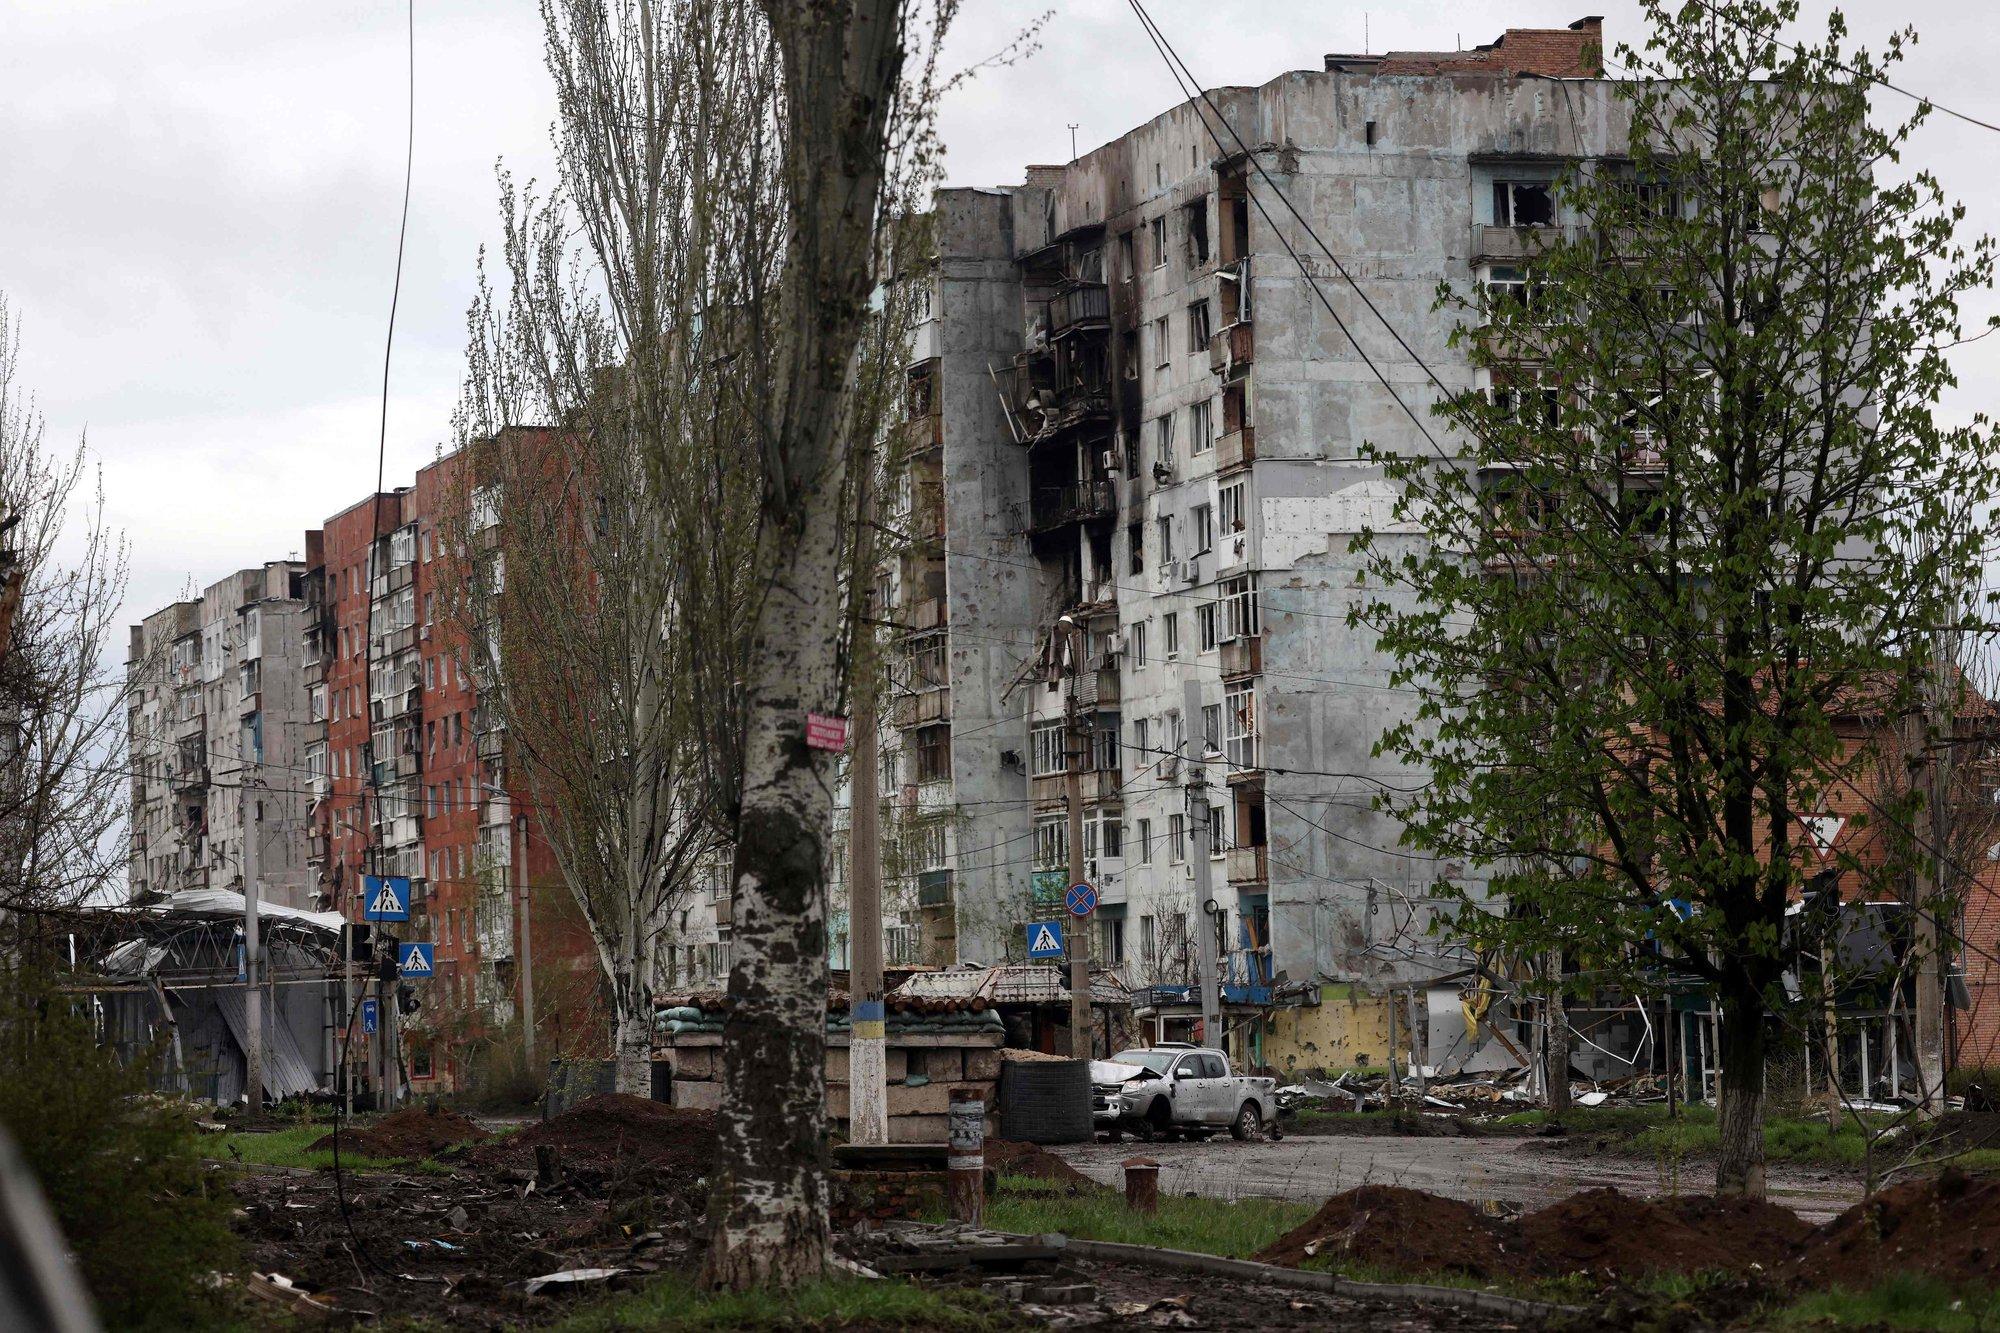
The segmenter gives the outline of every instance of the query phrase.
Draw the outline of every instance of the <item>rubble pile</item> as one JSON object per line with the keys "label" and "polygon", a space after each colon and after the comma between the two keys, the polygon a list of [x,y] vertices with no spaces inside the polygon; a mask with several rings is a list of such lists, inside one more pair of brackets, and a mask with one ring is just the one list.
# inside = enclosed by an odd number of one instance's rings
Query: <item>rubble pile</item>
{"label": "rubble pile", "polygon": [[1027,1177],[1070,1187],[1072,1193],[1095,1192],[1102,1187],[1065,1161],[1041,1147],[1028,1142],[989,1138],[984,1145],[985,1164],[1000,1175]]}
{"label": "rubble pile", "polygon": [[[1526,1067],[1483,1073],[1418,1079],[1414,1074],[1398,1078],[1387,1070],[1368,1071],[1346,1070],[1331,1079],[1307,1076],[1277,1089],[1276,1095],[1282,1110],[1365,1111],[1398,1110],[1427,1113],[1464,1114],[1508,1114],[1538,1105]],[[1664,1103],[1667,1099],[1663,1077],[1649,1074],[1600,1081],[1572,1080],[1571,1101],[1579,1107]]]}
{"label": "rubble pile", "polygon": [[486,1143],[466,1155],[474,1169],[498,1170],[504,1178],[530,1178],[537,1169],[537,1148],[552,1147],[559,1178],[588,1190],[621,1187],[643,1188],[677,1198],[696,1215],[706,1202],[705,1180],[715,1156],[716,1120],[712,1112],[675,1107],[625,1094],[611,1093],[589,1098],[548,1121],[530,1126],[516,1134]]}
{"label": "rubble pile", "polygon": [[[341,1154],[395,1160],[418,1160],[435,1155],[457,1145],[485,1141],[491,1135],[471,1119],[455,1111],[441,1108],[408,1107],[393,1113],[363,1129],[341,1129],[338,1139]],[[310,1145],[309,1151],[332,1151],[335,1146],[335,1136],[331,1132]]]}
{"label": "rubble pile", "polygon": [[[1580,1192],[1522,1218],[1516,1229],[1537,1273],[1553,1277],[1574,1273],[1637,1275],[1650,1272],[1742,1271],[1758,1257],[1730,1248],[1719,1238],[1689,1224],[1655,1202],[1629,1197],[1610,1187]],[[1765,1253],[1766,1260],[1783,1258],[1782,1246],[1775,1254]]]}

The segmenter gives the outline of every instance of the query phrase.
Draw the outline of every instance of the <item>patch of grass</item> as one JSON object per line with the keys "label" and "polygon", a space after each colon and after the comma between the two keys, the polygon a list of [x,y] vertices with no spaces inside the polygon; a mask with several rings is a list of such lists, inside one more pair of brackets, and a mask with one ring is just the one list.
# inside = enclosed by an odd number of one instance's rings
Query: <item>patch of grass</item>
{"label": "patch of grass", "polygon": [[1109,1190],[1073,1196],[1051,1190],[1045,1182],[1004,1177],[986,1206],[983,1224],[992,1229],[1027,1234],[1058,1232],[1076,1238],[1140,1244],[1247,1259],[1311,1215],[1312,1205],[1257,1197],[1230,1200],[1161,1196],[1157,1213],[1151,1218],[1129,1211],[1121,1194]]}
{"label": "patch of grass", "polygon": [[792,1291],[719,1295],[701,1291],[685,1278],[665,1275],[632,1292],[614,1296],[579,1310],[553,1326],[555,1333],[614,1333],[619,1330],[646,1330],[650,1333],[706,1333],[710,1331],[763,1329],[818,1330],[861,1328],[873,1330],[943,1330],[949,1333],[995,1333],[1027,1327],[1003,1302],[983,1292],[946,1287],[922,1287],[901,1280],[832,1279]]}
{"label": "patch of grass", "polygon": [[[1672,1161],[1713,1156],[1719,1150],[1719,1130],[1714,1109],[1703,1105],[1683,1106],[1678,1116],[1669,1116],[1665,1105],[1625,1107],[1574,1108],[1558,1118],[1572,1135],[1594,1137],[1606,1148],[1636,1156]],[[1844,1118],[1831,1135],[1823,1121],[1793,1117],[1773,1117],[1764,1126],[1766,1160],[1782,1163],[1860,1167],[1867,1153],[1866,1132],[1851,1118]],[[1547,1125],[1552,1117],[1544,1110],[1529,1110],[1504,1117],[1494,1123],[1506,1128],[1531,1129]],[[1871,1117],[1869,1122],[1880,1128],[1889,1117]],[[1994,1165],[2000,1165],[2000,1152],[1994,1152]]]}
{"label": "patch of grass", "polygon": [[[327,1124],[305,1124],[266,1132],[233,1131],[202,1141],[204,1155],[215,1161],[310,1169],[332,1169],[334,1153],[329,1149],[313,1151],[307,1147],[330,1132]],[[343,1148],[340,1163],[343,1170],[391,1169],[436,1174],[449,1174],[450,1168],[434,1159],[387,1159],[358,1155]]]}
{"label": "patch of grass", "polygon": [[1935,1330],[1939,1333],[1965,1333],[1993,1329],[2000,1321],[2000,1292],[1954,1286],[1936,1279],[1912,1275],[1899,1275],[1875,1286],[1858,1292],[1839,1288],[1807,1296],[1771,1315],[1771,1327],[1885,1328]]}

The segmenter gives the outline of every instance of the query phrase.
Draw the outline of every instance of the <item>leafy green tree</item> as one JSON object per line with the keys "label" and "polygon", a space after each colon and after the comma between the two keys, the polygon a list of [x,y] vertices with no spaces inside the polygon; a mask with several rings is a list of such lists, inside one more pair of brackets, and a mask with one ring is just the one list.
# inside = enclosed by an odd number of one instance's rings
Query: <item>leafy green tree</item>
{"label": "leafy green tree", "polygon": [[[1520,955],[1565,947],[1601,968],[1634,967],[1654,949],[1715,987],[1722,1011],[1719,1190],[1763,1192],[1764,1064],[1772,1027],[1784,1014],[1783,914],[1805,880],[1803,819],[1866,778],[1875,748],[1842,723],[1860,713],[1892,724],[1915,713],[1933,668],[1935,634],[1962,622],[1984,545],[1973,520],[1996,490],[1995,446],[1985,419],[1948,427],[1933,414],[1961,334],[1958,299],[1992,279],[1992,241],[1956,239],[1961,213],[1929,173],[1904,169],[1900,156],[1927,109],[1886,128],[1870,121],[1870,92],[1915,36],[1895,34],[1881,57],[1849,48],[1838,13],[1821,42],[1787,45],[1795,2],[1647,0],[1651,34],[1643,51],[1619,48],[1615,109],[1629,120],[1629,160],[1574,163],[1557,186],[1562,226],[1523,232],[1528,281],[1443,294],[1485,385],[1448,395],[1437,410],[1453,428],[1431,454],[1374,454],[1405,491],[1397,518],[1427,522],[1437,539],[1424,555],[1373,554],[1368,578],[1379,590],[1355,615],[1378,630],[1422,700],[1415,718],[1384,735],[1381,750],[1429,767],[1432,784],[1396,803],[1413,845],[1486,868],[1489,888],[1441,884],[1454,924],[1481,945]],[[1897,838],[1868,862],[1847,858],[1850,887],[1918,883],[1923,839]],[[1913,786],[1870,812],[1878,824],[1907,827],[1922,799]]]}

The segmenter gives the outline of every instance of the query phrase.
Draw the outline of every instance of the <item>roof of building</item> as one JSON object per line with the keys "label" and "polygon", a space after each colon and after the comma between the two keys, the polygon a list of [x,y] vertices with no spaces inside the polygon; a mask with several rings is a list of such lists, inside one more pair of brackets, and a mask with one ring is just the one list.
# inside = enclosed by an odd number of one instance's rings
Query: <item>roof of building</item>
{"label": "roof of building", "polygon": [[[928,998],[983,998],[996,1005],[1067,1004],[1070,997],[1066,968],[1048,964],[1012,964],[989,967],[970,966],[917,974],[897,988],[896,994]],[[1091,1004],[1127,1008],[1132,1002],[1130,993],[1113,972],[1094,971],[1091,982]]]}
{"label": "roof of building", "polygon": [[1495,41],[1467,50],[1441,51],[1392,51],[1379,54],[1330,53],[1324,65],[1330,71],[1400,75],[1434,75],[1464,73],[1490,73],[1516,76],[1531,75],[1554,78],[1594,78],[1602,76],[1602,17],[1589,15],[1562,29],[1509,28]]}

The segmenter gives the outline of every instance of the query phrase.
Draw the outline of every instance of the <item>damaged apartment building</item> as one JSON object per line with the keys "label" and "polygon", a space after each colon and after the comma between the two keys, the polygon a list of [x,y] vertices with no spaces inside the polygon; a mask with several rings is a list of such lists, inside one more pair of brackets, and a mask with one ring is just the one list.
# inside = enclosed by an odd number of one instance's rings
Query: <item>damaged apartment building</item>
{"label": "damaged apartment building", "polygon": [[[1020,959],[1023,923],[1059,914],[1066,859],[1064,787],[1069,709],[1081,724],[1087,870],[1101,892],[1093,949],[1165,1017],[1192,1013],[1197,899],[1188,755],[1200,755],[1216,832],[1209,884],[1227,1011],[1264,1013],[1256,1056],[1327,1066],[1385,1053],[1386,990],[1463,966],[1464,954],[1428,933],[1427,885],[1468,871],[1406,852],[1376,793],[1424,779],[1371,754],[1378,736],[1415,706],[1369,629],[1348,623],[1363,562],[1350,545],[1365,528],[1390,545],[1427,539],[1392,516],[1395,494],[1361,449],[1423,450],[1434,374],[1451,390],[1480,383],[1436,298],[1438,285],[1522,283],[1523,229],[1563,224],[1552,181],[1575,163],[1617,169],[1625,122],[1599,66],[1600,21],[1589,17],[1564,30],[1515,30],[1477,50],[1326,57],[1324,67],[1207,93],[1064,165],[1028,167],[1022,186],[939,191],[932,266],[905,276],[923,286],[909,374],[903,552],[887,580],[899,631],[883,793],[900,812],[903,887],[913,890],[917,949],[926,963]],[[1322,241],[1382,316],[1373,316],[1321,247]]]}
{"label": "damaged apartment building", "polygon": [[303,684],[304,567],[296,561],[277,561],[231,574],[193,598],[172,603],[130,629],[127,716],[131,774],[129,893],[135,899],[194,889],[243,889],[246,869],[257,876],[265,900],[294,909],[313,905],[304,847],[309,795],[305,766],[312,725]]}

